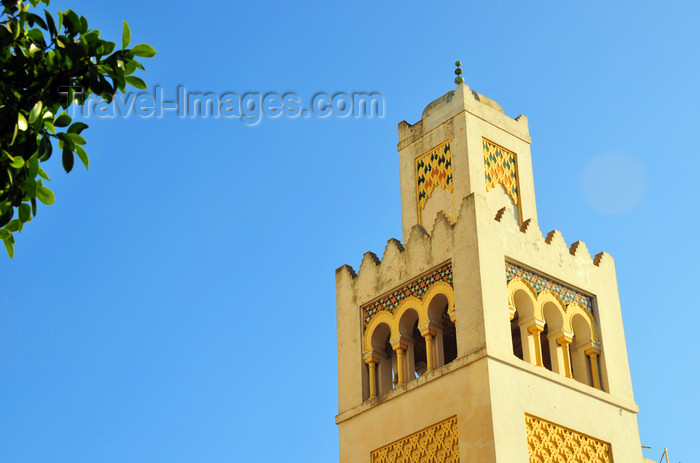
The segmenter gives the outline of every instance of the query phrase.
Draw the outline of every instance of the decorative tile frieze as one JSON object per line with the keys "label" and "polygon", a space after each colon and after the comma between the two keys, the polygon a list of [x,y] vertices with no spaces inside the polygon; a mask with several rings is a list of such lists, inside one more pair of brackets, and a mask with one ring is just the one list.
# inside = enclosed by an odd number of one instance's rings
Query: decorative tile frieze
{"label": "decorative tile frieze", "polygon": [[487,192],[498,184],[500,184],[504,187],[506,192],[511,198],[516,206],[519,204],[518,180],[516,154],[482,137],[486,190]]}
{"label": "decorative tile frieze", "polygon": [[371,463],[459,463],[459,453],[457,417],[453,417],[408,436],[371,453]]}
{"label": "decorative tile frieze", "polygon": [[451,150],[450,149],[451,140],[447,140],[441,144],[417,158],[415,162],[416,169],[417,193],[418,208],[419,212],[423,210],[427,202],[436,188],[442,188],[453,194],[453,180]]}
{"label": "decorative tile frieze", "polygon": [[525,416],[529,458],[529,463],[554,463],[565,462],[588,463],[612,463],[612,452],[610,444],[548,421],[526,414]]}
{"label": "decorative tile frieze", "polygon": [[452,264],[448,263],[404,285],[398,289],[383,297],[363,307],[363,311],[364,329],[368,326],[372,318],[378,313],[382,311],[387,311],[393,314],[395,309],[408,297],[415,297],[419,299],[437,282],[443,281],[453,286]]}
{"label": "decorative tile frieze", "polygon": [[565,307],[572,303],[577,303],[594,315],[594,308],[593,298],[541,275],[506,261],[506,271],[507,283],[516,278],[520,278],[527,282],[536,292],[538,295],[544,291],[549,291],[557,296],[563,303]]}

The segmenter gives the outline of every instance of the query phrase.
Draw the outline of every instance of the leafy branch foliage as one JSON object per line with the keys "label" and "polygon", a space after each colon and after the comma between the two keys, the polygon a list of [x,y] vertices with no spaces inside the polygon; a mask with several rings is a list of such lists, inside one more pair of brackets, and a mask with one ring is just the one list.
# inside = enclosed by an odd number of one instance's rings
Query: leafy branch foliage
{"label": "leafy branch foliage", "polygon": [[75,156],[88,168],[89,162],[82,133],[88,126],[82,122],[74,122],[65,110],[73,103],[84,104],[90,95],[95,94],[110,102],[117,91],[125,92],[127,84],[143,90],[146,82],[132,74],[138,69],[144,70],[143,65],[135,58],[151,58],[157,53],[150,45],[142,44],[129,48],[130,32],[128,25],[124,21],[121,49],[115,51],[116,44],[100,38],[100,30],[89,29],[87,19],[70,10],[58,11],[55,17],[45,9],[42,16],[34,12],[40,3],[49,5],[50,0],[31,0],[27,3],[15,0],[2,0],[3,11],[0,17],[0,236],[11,258],[14,254],[14,233],[21,231],[25,223],[30,222],[37,212],[37,200],[46,205],[54,203],[54,193],[43,184],[50,179],[40,164],[50,159],[55,147],[61,152],[63,169],[69,173],[73,168]]}

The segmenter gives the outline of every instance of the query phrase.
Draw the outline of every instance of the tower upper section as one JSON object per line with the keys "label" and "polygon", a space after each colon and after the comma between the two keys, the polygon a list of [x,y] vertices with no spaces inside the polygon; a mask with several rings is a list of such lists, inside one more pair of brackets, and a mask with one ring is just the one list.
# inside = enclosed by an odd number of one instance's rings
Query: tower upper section
{"label": "tower upper section", "polygon": [[403,120],[399,125],[399,140],[398,145],[400,168],[403,236],[405,241],[412,227],[418,223],[430,232],[439,211],[444,211],[454,219],[461,200],[473,192],[487,192],[489,204],[495,213],[504,207],[521,223],[528,219],[536,225],[537,218],[530,148],[530,140],[527,117],[521,115],[514,119],[508,117],[497,103],[472,90],[466,84],[459,84],[456,88],[429,104],[424,110],[420,121],[412,125]]}

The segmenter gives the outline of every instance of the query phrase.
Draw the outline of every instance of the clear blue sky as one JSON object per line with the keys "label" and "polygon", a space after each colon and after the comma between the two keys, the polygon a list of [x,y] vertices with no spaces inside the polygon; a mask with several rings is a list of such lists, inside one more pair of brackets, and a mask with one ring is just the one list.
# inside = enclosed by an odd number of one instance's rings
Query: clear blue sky
{"label": "clear blue sky", "polygon": [[7,281],[0,312],[0,462],[337,462],[334,269],[346,263],[357,267],[365,250],[382,254],[387,239],[401,236],[396,126],[401,119],[416,123],[424,106],[453,87],[453,61],[463,60],[467,85],[500,103],[509,116],[528,115],[541,230],[560,229],[568,243],[582,239],[593,254],[605,250],[615,257],[642,443],[654,448],[645,455],[657,459],[667,446],[674,462],[691,463],[697,456],[698,402],[697,306],[698,224],[698,97],[700,7],[697,2],[592,2],[571,6],[539,2],[369,3],[209,2],[157,1],[89,2],[65,0],[50,7],[75,9],[106,37],[119,41],[122,18],[130,23],[133,43],[148,42],[159,51],[142,77],[173,95],[178,84],[199,92],[296,92],[305,99],[317,92],[378,91],[384,95],[387,107],[383,119],[279,118],[248,127],[232,119],[92,119],[86,135],[92,167],[63,174],[58,155],[46,167],[57,198],[18,236],[15,259],[0,258],[0,268]]}

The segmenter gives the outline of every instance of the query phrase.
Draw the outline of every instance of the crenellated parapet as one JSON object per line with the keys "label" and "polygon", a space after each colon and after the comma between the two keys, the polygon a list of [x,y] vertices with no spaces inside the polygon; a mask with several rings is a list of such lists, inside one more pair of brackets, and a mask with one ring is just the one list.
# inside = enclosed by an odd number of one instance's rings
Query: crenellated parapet
{"label": "crenellated parapet", "polygon": [[419,276],[433,268],[448,261],[454,244],[454,228],[455,224],[445,213],[438,215],[433,228],[433,233],[429,234],[422,226],[417,225],[413,227],[405,244],[393,238],[388,240],[381,259],[371,252],[365,253],[357,273],[350,265],[344,265],[336,270],[339,279],[343,279],[352,282],[353,294],[353,300],[361,304],[366,304],[384,294],[389,293],[404,283]]}
{"label": "crenellated parapet", "polygon": [[[462,222],[474,219],[463,212],[467,205],[463,204],[456,219],[444,211],[440,212],[431,227],[432,233],[428,233],[422,225],[414,225],[411,229],[405,244],[394,238],[388,240],[381,258],[371,252],[365,253],[357,273],[350,265],[344,265],[335,270],[339,277],[352,281],[353,297],[356,303],[365,304],[417,277],[433,268],[450,260],[454,252],[455,230],[460,228]],[[559,270],[565,274],[562,278],[554,276],[550,283],[571,292],[577,292],[571,287],[579,285],[585,287],[587,282],[594,278],[589,275],[607,274],[614,271],[614,260],[608,253],[600,252],[592,258],[585,243],[579,239],[568,246],[560,232],[554,229],[544,236],[536,225],[529,218],[519,224],[513,220],[504,220],[502,208],[488,225],[492,233],[500,239],[505,260],[516,260],[527,266],[539,267],[536,261],[540,260],[558,264],[554,268],[549,264],[543,271]],[[589,301],[586,307],[588,311],[594,312],[592,296],[585,296]],[[528,254],[538,255],[534,262],[529,263]],[[572,277],[565,283],[557,282],[557,277],[566,280],[568,275]]]}

